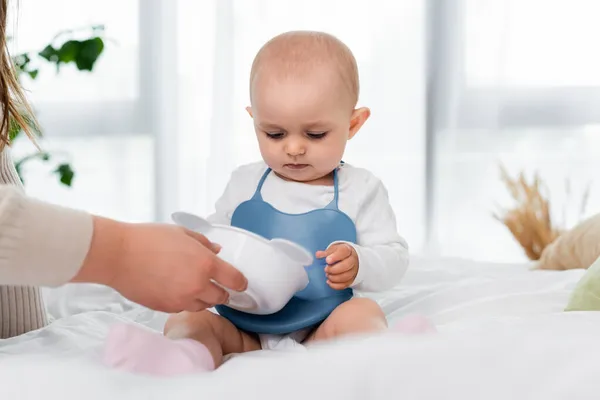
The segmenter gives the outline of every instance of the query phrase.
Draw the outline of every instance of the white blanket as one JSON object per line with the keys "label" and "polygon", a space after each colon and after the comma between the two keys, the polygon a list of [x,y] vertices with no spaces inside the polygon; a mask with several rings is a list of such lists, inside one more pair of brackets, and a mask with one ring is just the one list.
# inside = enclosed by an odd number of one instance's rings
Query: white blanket
{"label": "white blanket", "polygon": [[354,338],[316,347],[307,352],[257,352],[234,357],[214,373],[168,379],[158,379],[107,370],[98,363],[98,354],[108,326],[117,321],[135,321],[161,331],[166,316],[131,304],[110,290],[95,286],[69,286],[47,291],[50,312],[56,320],[48,328],[0,343],[0,399],[82,399],[149,399],[219,399],[223,398],[266,399],[453,399],[597,399],[600,395],[600,382],[597,378],[600,368],[600,313],[562,313],[570,292],[584,271],[551,272],[529,271],[526,265],[503,265],[444,259],[440,260],[415,260],[403,284],[391,292],[375,296],[389,316],[391,323],[405,315],[419,313],[430,317],[438,327],[440,333],[430,336],[405,337],[391,333],[368,338]]}

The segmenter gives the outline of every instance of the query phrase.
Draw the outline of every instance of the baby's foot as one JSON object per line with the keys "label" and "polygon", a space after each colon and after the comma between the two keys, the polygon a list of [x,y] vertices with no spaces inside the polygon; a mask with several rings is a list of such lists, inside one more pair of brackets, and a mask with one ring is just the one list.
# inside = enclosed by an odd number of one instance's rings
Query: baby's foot
{"label": "baby's foot", "polygon": [[412,315],[402,319],[395,324],[391,328],[392,330],[398,332],[408,334],[433,333],[437,331],[434,326],[426,317],[419,315]]}
{"label": "baby's foot", "polygon": [[137,326],[121,324],[111,327],[105,346],[103,356],[105,365],[133,372],[155,375],[168,376],[197,372],[211,371],[215,369],[213,358],[206,346],[191,339],[170,339],[159,334]]}

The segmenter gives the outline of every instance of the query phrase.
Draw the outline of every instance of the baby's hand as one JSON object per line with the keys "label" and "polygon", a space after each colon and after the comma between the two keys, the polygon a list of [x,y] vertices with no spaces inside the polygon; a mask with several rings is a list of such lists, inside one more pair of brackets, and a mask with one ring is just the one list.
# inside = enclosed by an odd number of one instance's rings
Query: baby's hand
{"label": "baby's hand", "polygon": [[326,258],[327,266],[325,270],[328,285],[333,289],[340,290],[347,288],[353,283],[357,275],[359,267],[359,263],[358,256],[354,248],[348,244],[344,243],[340,243],[330,247],[325,251],[318,251],[315,256],[320,259]]}

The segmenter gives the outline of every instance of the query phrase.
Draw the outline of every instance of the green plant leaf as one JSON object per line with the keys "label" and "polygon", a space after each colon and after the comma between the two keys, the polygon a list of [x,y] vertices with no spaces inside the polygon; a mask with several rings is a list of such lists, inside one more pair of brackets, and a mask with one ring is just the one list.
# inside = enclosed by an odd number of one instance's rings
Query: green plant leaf
{"label": "green plant leaf", "polygon": [[91,31],[92,34],[97,35],[99,31],[100,32],[103,32],[105,28],[103,24],[99,24],[101,25],[95,25],[73,29],[67,29],[60,31],[56,34],[55,35],[51,42],[56,42],[60,37],[65,36],[71,36],[75,33],[83,31]]}
{"label": "green plant leaf", "polygon": [[[50,157],[48,153],[44,153],[36,152],[25,156],[24,156],[14,162],[14,166],[19,175],[23,174],[22,173],[22,166],[29,161],[38,158],[44,161],[48,161]],[[23,179],[20,180],[24,181]]]}
{"label": "green plant leaf", "polygon": [[22,184],[25,185],[25,181],[22,175],[21,164],[19,163],[14,163],[14,166],[17,174]]}
{"label": "green plant leaf", "polygon": [[[25,182],[22,175],[23,169],[23,165],[32,160],[38,159],[44,162],[49,162],[52,158],[51,154],[46,152],[36,152],[18,159],[14,164],[15,168],[20,178],[23,183]],[[58,175],[60,183],[71,188],[75,173],[70,164],[68,163],[60,163],[52,172]]]}
{"label": "green plant leaf", "polygon": [[14,118],[11,118],[9,124],[9,132],[8,130],[9,136],[9,142],[13,142],[20,134],[22,132],[21,128]]}
{"label": "green plant leaf", "polygon": [[104,49],[104,41],[99,37],[94,37],[89,39],[81,41],[75,40],[70,40],[64,43],[58,50],[51,45],[46,46],[43,50],[39,52],[39,56],[56,65],[57,73],[60,69],[60,64],[75,63],[76,67],[80,70],[92,71],[95,64]]}
{"label": "green plant leaf", "polygon": [[61,164],[56,168],[54,172],[58,174],[60,179],[60,182],[65,185],[69,187],[71,187],[74,176],[74,172],[69,163],[64,163],[62,164]]}
{"label": "green plant leaf", "polygon": [[82,42],[74,40],[70,40],[65,42],[57,52],[58,62],[67,64],[67,63],[75,61],[82,48]]}
{"label": "green plant leaf", "polygon": [[[96,62],[104,50],[105,45],[103,40],[97,36],[104,32],[104,25],[96,25],[84,29],[90,32],[88,39],[81,41],[72,39],[65,41],[60,45],[56,43],[64,36],[71,36],[82,29],[72,30],[66,30],[59,32],[47,46],[37,53],[23,53],[12,58],[18,79],[23,72],[32,79],[36,79],[39,73],[39,69],[30,67],[32,57],[37,56],[55,65],[58,74],[62,64],[74,63],[79,71],[92,71]],[[70,187],[76,174],[69,163],[61,163],[52,172],[58,175],[61,183]],[[38,159],[44,162],[51,162],[51,154],[44,152],[37,152],[21,158],[15,163],[15,167],[23,184],[24,182],[22,175],[23,170],[22,166],[27,162],[34,159]],[[23,131],[17,123],[11,119],[9,127],[9,137],[11,141],[15,140]],[[41,136],[41,132],[33,126],[33,117],[23,111],[22,116],[24,120],[34,131],[36,135]],[[12,41],[12,36],[7,39]]]}
{"label": "green plant leaf", "polygon": [[102,39],[97,37],[80,42],[81,46],[75,60],[76,65],[79,70],[83,70],[92,71],[95,63],[104,49],[104,43]]}
{"label": "green plant leaf", "polygon": [[50,62],[56,62],[59,60],[57,51],[53,46],[49,44],[43,50],[38,53],[39,56],[45,59]]}
{"label": "green plant leaf", "polygon": [[[20,125],[17,123],[16,119],[12,118],[11,117],[9,127],[9,141],[12,142],[23,132]],[[37,136],[41,137],[42,135],[41,131],[38,129],[34,123],[32,116],[25,112],[21,112],[21,116],[26,124],[30,127],[31,131]]]}
{"label": "green plant leaf", "polygon": [[16,68],[21,71],[25,71],[27,70],[27,66],[31,61],[31,59],[27,53],[23,53],[13,57],[12,59],[14,63]]}
{"label": "green plant leaf", "polygon": [[39,70],[37,69],[29,71],[27,71],[27,72],[31,79],[36,79],[37,75],[38,77]]}

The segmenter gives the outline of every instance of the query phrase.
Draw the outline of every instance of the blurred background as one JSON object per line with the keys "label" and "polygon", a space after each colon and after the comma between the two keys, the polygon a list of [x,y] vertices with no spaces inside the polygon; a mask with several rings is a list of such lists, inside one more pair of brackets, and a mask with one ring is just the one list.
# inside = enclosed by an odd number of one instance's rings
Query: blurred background
{"label": "blurred background", "polygon": [[211,212],[234,167],[260,159],[251,121],[244,109],[248,104],[247,81],[252,60],[259,47],[271,37],[286,30],[311,29],[330,32],[349,44],[359,63],[362,89],[359,105],[370,106],[373,116],[350,144],[344,161],[373,170],[386,184],[402,235],[408,240],[413,252],[507,262],[526,260],[523,250],[493,213],[512,204],[510,193],[501,178],[500,164],[513,176],[523,172],[528,179],[538,173],[551,200],[552,215],[567,228],[600,209],[600,53],[594,50],[600,32],[598,0],[329,0],[21,0],[13,3],[10,47],[42,127],[41,145],[47,156],[36,155],[34,146],[21,134],[14,140],[13,155],[30,196],[127,221],[169,221],[170,212],[183,209],[205,215]]}

